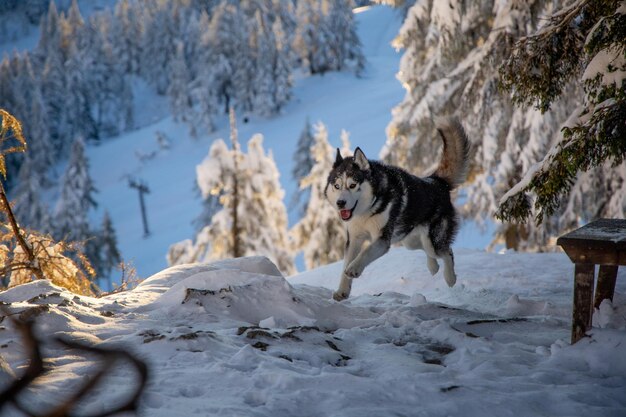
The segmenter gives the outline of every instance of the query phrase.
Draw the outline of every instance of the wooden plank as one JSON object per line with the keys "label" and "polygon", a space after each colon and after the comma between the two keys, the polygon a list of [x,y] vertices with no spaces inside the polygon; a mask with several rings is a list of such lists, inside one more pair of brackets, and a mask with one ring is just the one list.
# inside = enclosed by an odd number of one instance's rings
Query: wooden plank
{"label": "wooden plank", "polygon": [[626,220],[622,219],[601,219],[590,223],[561,237],[557,240],[557,244],[561,246],[566,253],[574,263],[581,263],[607,265],[626,265]]}
{"label": "wooden plank", "polygon": [[595,295],[594,304],[594,308],[599,308],[600,304],[605,299],[613,300],[613,297],[615,288],[618,269],[618,266],[610,265],[601,265],[599,269],[598,278]]}
{"label": "wooden plank", "polygon": [[626,219],[599,219],[562,236],[559,240],[567,241],[569,240],[574,241],[579,240],[612,242],[615,246],[626,247]]}
{"label": "wooden plank", "polygon": [[575,343],[583,337],[585,333],[591,326],[593,295],[594,272],[595,266],[592,264],[575,264],[574,299],[572,321],[572,325],[571,344]]}
{"label": "wooden plank", "polygon": [[626,250],[622,251],[619,251],[608,245],[597,245],[594,247],[584,244],[584,241],[579,244],[560,243],[563,249],[573,263],[586,263],[602,265],[626,265]]}

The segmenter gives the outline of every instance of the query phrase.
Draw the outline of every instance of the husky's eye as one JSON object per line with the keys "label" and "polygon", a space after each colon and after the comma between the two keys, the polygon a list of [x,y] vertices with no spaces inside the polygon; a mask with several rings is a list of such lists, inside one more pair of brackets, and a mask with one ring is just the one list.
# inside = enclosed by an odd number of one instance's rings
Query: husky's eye
{"label": "husky's eye", "polygon": [[336,189],[340,189],[340,185],[337,183],[335,183],[334,186]]}
{"label": "husky's eye", "polygon": [[356,188],[356,183],[353,183],[349,185],[349,188],[352,189]]}

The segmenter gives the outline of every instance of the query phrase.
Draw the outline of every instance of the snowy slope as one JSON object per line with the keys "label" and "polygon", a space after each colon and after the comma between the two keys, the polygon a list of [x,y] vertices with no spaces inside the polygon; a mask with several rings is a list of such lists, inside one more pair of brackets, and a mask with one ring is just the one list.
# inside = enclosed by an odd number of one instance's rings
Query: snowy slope
{"label": "snowy slope", "polygon": [[[10,55],[16,52],[21,52],[34,49],[40,37],[38,25],[29,24],[25,17],[21,14],[17,16],[12,12],[4,15],[0,15],[0,19],[7,19],[3,22],[0,22],[0,50],[0,60],[5,55]],[[86,19],[94,13],[103,10],[113,8],[117,0],[78,0],[78,5],[82,16]],[[71,4],[71,0],[54,0],[60,12],[68,9]]]}
{"label": "snowy slope", "polygon": [[[597,325],[587,338],[570,347],[569,340],[573,267],[564,254],[488,254],[476,251],[460,251],[456,258],[460,283],[450,290],[439,276],[428,275],[424,254],[395,249],[372,265],[354,285],[354,297],[340,303],[331,300],[331,290],[336,284],[341,265],[333,264],[285,280],[265,258],[244,258],[205,265],[178,266],[155,274],[134,290],[97,299],[75,296],[41,280],[0,293],[0,300],[11,313],[35,316],[38,337],[47,342],[44,352],[50,371],[19,399],[32,410],[42,410],[74,392],[94,371],[98,358],[78,350],[68,350],[48,341],[55,335],[107,348],[117,347],[134,353],[150,365],[150,380],[140,403],[141,415],[157,417],[204,415],[227,416],[430,416],[623,416],[626,412],[626,273],[620,272],[614,303],[605,302],[594,318]],[[134,372],[130,366],[119,366],[83,405],[82,415],[99,412],[120,402],[134,385]],[[14,373],[20,375],[26,366],[25,349],[9,318],[0,326],[0,353]],[[5,408],[2,416],[20,416],[14,408]],[[8,374],[0,372],[0,389],[9,382]]]}
{"label": "snowy slope", "polygon": [[[120,249],[125,259],[134,263],[140,276],[145,277],[166,267],[165,256],[170,245],[181,240],[193,238],[195,234],[191,222],[201,213],[201,201],[194,188],[197,167],[208,153],[210,145],[217,138],[229,139],[227,117],[219,118],[216,132],[194,139],[189,136],[189,129],[168,117],[168,102],[162,98],[153,96],[143,85],[138,85],[135,94],[138,104],[136,119],[145,127],[110,140],[99,146],[88,149],[92,176],[99,193],[95,196],[100,203],[99,212],[94,214],[94,221],[99,221],[105,209],[109,211],[118,235]],[[291,175],[293,153],[307,116],[313,124],[320,120],[327,126],[331,143],[340,147],[340,131],[345,128],[350,133],[353,147],[360,146],[371,158],[376,158],[385,141],[385,129],[391,117],[389,110],[402,99],[403,89],[395,77],[400,56],[390,45],[401,23],[401,15],[391,8],[381,6],[361,9],[357,15],[359,34],[368,64],[365,72],[360,79],[350,72],[328,73],[322,76],[304,77],[297,74],[292,99],[280,115],[270,118],[251,117],[248,123],[239,122],[239,138],[243,145],[256,133],[264,135],[264,147],[271,150],[281,174],[281,182],[286,192],[285,202],[289,203],[296,184]],[[144,240],[137,193],[128,187],[128,174],[143,179],[152,191],[146,197],[149,225],[153,235]],[[158,152],[153,159],[142,162],[136,157],[135,152],[145,155],[158,150],[155,134],[159,131],[164,133],[171,139],[171,150]],[[290,223],[295,223],[299,219],[291,212]]]}

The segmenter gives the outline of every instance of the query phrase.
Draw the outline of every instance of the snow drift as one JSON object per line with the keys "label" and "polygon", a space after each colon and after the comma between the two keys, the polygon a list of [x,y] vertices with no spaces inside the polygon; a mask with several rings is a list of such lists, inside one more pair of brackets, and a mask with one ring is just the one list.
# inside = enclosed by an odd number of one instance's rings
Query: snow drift
{"label": "snow drift", "polygon": [[[139,405],[144,416],[196,415],[249,416],[370,416],[393,415],[464,416],[507,415],[532,416],[540,414],[556,416],[589,415],[622,416],[625,409],[626,368],[622,359],[626,353],[626,276],[620,271],[614,302],[605,301],[594,317],[595,328],[575,346],[569,343],[573,267],[564,254],[492,254],[475,251],[458,251],[459,286],[449,290],[441,276],[430,277],[423,254],[397,248],[371,265],[354,284],[354,297],[340,304],[330,299],[342,266],[337,263],[286,279],[267,258],[256,257],[171,267],[154,275],[132,290],[99,298],[77,296],[42,280],[7,290],[0,295],[0,301],[11,315],[35,318],[37,337],[42,341],[49,372],[32,384],[20,400],[35,410],[43,410],[75,392],[99,364],[95,356],[54,344],[50,339],[60,335],[95,346],[120,348],[134,353],[149,365],[151,378]],[[81,404],[81,413],[95,413],[122,400],[136,381],[131,369],[116,367],[92,395]],[[0,329],[0,353],[9,371],[20,376],[27,364],[26,349],[11,320],[3,320]],[[0,388],[10,382],[9,372],[0,372]],[[7,416],[20,416],[17,410],[4,408]]]}

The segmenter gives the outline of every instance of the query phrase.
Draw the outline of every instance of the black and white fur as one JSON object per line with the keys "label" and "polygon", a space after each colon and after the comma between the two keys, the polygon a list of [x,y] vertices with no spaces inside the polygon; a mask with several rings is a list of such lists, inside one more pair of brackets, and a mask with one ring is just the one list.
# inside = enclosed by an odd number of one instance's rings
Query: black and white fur
{"label": "black and white fur", "polygon": [[365,267],[388,251],[392,243],[400,242],[409,249],[421,249],[426,252],[429,271],[434,275],[439,271],[438,259],[442,259],[444,266],[444,278],[451,288],[456,282],[453,253],[450,248],[458,229],[457,215],[449,193],[466,180],[469,159],[469,143],[466,133],[458,120],[451,118],[442,118],[436,121],[437,128],[443,141],[443,155],[438,167],[432,175],[422,178],[416,177],[402,169],[375,161],[368,160],[360,148],[356,148],[354,156],[343,158],[338,148],[336,158],[325,189],[325,196],[337,210],[346,227],[347,237],[343,270],[338,290],[333,294],[333,298],[339,301],[349,296],[353,279],[361,275]]}

